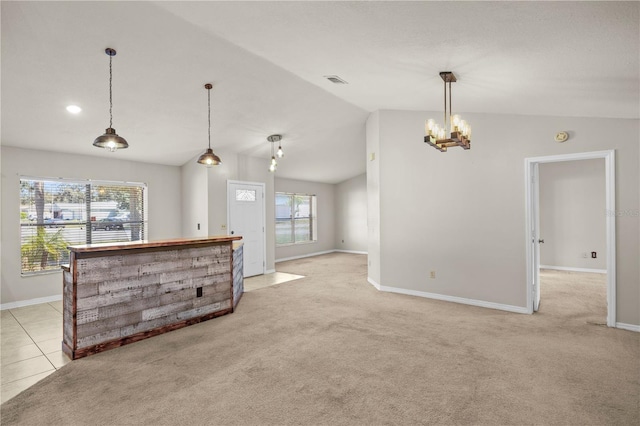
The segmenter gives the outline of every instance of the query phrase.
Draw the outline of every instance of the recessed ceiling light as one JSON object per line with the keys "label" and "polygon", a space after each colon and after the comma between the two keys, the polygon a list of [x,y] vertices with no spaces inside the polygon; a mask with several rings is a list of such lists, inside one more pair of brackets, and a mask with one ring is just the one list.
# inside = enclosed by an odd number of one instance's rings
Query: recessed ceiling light
{"label": "recessed ceiling light", "polygon": [[77,114],[81,112],[83,110],[78,106],[74,105],[70,105],[66,107],[66,109],[67,111],[73,114]]}

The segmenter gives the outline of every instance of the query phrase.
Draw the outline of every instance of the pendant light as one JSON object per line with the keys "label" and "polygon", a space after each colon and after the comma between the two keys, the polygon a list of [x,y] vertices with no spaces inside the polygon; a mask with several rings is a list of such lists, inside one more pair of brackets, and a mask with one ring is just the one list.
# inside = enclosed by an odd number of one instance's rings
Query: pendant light
{"label": "pendant light", "polygon": [[109,101],[110,105],[109,110],[110,119],[109,128],[106,129],[105,133],[94,140],[93,145],[100,148],[104,148],[112,152],[116,151],[118,149],[125,149],[129,146],[126,140],[118,135],[117,135],[116,131],[112,126],[112,76],[112,59],[116,54],[116,49],[108,48],[104,51],[109,57]]}
{"label": "pendant light", "polygon": [[210,140],[211,138],[211,116],[210,95],[210,91],[212,88],[212,84],[209,83],[204,86],[208,93],[208,148],[205,153],[202,154],[197,161],[198,163],[203,164],[209,167],[216,165],[222,164],[221,159],[215,154],[211,148]]}
{"label": "pendant light", "polygon": [[[271,144],[271,160],[269,168],[269,172],[275,172],[277,169],[277,165],[276,156],[281,159],[284,155],[280,142],[283,136],[276,134],[267,137],[267,139]],[[278,151],[275,154],[275,142],[279,143]]]}

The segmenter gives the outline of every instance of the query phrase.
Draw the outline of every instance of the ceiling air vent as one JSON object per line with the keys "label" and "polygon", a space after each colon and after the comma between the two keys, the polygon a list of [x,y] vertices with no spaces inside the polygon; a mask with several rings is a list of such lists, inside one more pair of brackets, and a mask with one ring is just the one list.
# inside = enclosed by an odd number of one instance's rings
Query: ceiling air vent
{"label": "ceiling air vent", "polygon": [[327,75],[323,77],[327,79],[330,81],[335,84],[348,84],[348,82],[347,82],[339,77],[340,76],[332,75]]}

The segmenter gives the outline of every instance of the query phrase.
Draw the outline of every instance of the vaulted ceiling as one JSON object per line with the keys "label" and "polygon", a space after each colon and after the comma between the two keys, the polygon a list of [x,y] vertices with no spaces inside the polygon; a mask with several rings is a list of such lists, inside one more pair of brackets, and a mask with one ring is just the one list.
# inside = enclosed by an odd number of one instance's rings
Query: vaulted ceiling
{"label": "vaulted ceiling", "polygon": [[[370,112],[381,109],[441,111],[442,83],[437,72],[451,69],[459,77],[454,89],[454,108],[459,112],[598,117],[639,118],[639,42],[640,25],[639,2],[111,2],[2,2],[2,70],[2,145],[49,150],[182,166],[207,147],[207,95],[203,85],[212,82],[212,147],[217,151],[269,158],[268,134],[282,133],[286,156],[279,166],[278,176],[334,183],[365,172],[365,122]],[[107,46],[118,50],[113,62],[114,128],[131,143],[129,149],[112,153],[94,148],[90,143],[108,127],[108,58],[103,51]],[[324,75],[338,75],[350,84],[338,86],[324,79]],[[71,103],[84,109],[77,115],[70,115],[64,108]]]}

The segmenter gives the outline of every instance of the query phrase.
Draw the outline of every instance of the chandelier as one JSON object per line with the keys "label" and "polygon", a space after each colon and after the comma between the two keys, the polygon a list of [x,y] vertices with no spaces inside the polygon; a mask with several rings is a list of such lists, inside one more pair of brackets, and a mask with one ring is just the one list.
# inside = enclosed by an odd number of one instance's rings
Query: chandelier
{"label": "chandelier", "polygon": [[212,84],[208,83],[204,86],[207,91],[208,95],[208,149],[198,158],[197,163],[210,167],[213,165],[218,165],[223,163],[220,158],[215,154],[211,148],[210,139],[211,141],[211,114],[210,95],[210,91],[212,87]]}
{"label": "chandelier", "polygon": [[100,148],[104,148],[111,152],[113,152],[119,149],[125,149],[129,146],[126,140],[117,134],[115,129],[112,126],[113,119],[112,108],[113,104],[112,99],[112,59],[116,54],[116,50],[111,48],[106,48],[105,52],[109,57],[109,111],[110,119],[109,128],[106,129],[104,134],[98,137],[94,140],[93,145]]}
{"label": "chandelier", "polygon": [[[433,119],[426,120],[424,142],[432,146],[442,152],[446,152],[448,147],[459,146],[466,150],[470,149],[471,135],[471,127],[466,121],[461,119],[459,115],[453,115],[452,111],[451,92],[451,83],[458,81],[452,71],[445,71],[438,73],[444,82],[444,124],[441,128]],[[447,137],[447,129],[450,129],[450,138]],[[447,102],[447,92],[448,94],[448,105]]]}

